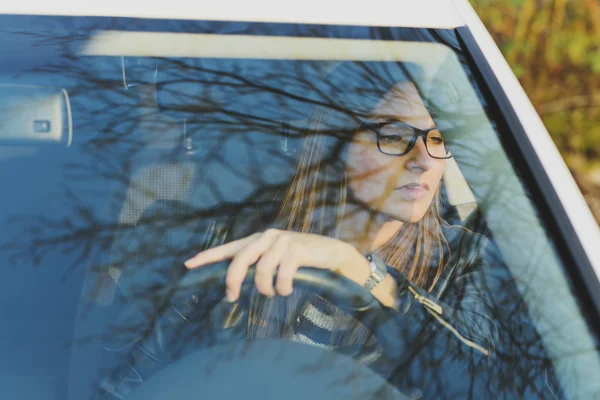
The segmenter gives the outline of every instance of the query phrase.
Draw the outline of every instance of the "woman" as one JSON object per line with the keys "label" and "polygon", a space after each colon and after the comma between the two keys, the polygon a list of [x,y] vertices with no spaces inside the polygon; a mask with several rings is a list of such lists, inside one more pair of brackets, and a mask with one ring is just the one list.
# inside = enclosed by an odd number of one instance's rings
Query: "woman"
{"label": "woman", "polygon": [[[494,344],[493,308],[487,294],[489,282],[484,281],[488,243],[486,239],[465,229],[444,224],[440,215],[440,184],[450,151],[413,83],[402,81],[391,86],[370,111],[368,117],[354,130],[350,141],[337,146],[333,156],[326,152],[323,136],[325,122],[319,120],[306,141],[295,176],[284,195],[272,228],[251,234],[201,252],[184,263],[189,270],[220,261],[231,260],[227,271],[225,296],[232,304],[238,300],[242,284],[250,266],[256,263],[255,284],[257,292],[253,295],[249,314],[227,319],[236,321],[233,325],[248,327],[244,334],[248,338],[278,337],[342,351],[352,347],[351,354],[391,377],[396,372],[402,379],[401,388],[421,386],[419,372],[413,380],[410,374],[399,370],[418,348],[417,343],[425,343],[429,346],[461,347],[487,358]],[[376,342],[369,331],[319,297],[293,290],[293,276],[303,265],[331,270],[367,288],[386,308],[400,351],[394,356],[363,350]],[[165,346],[146,339],[137,343],[156,359],[160,359]],[[126,375],[147,376],[130,360]],[[283,323],[272,323],[275,316],[283,318]],[[184,320],[190,315],[179,311]],[[164,337],[158,334],[147,337]]]}
{"label": "woman", "polygon": [[[342,236],[336,239],[310,233],[310,213],[321,212],[316,204],[308,209],[299,207],[310,195],[315,180],[306,177],[306,170],[312,172],[305,155],[280,212],[289,227],[300,225],[302,233],[291,230],[269,230],[204,251],[185,262],[186,267],[192,269],[214,262],[232,259],[227,275],[227,300],[234,302],[239,297],[240,287],[250,265],[256,263],[256,287],[261,294],[268,296],[292,294],[292,278],[300,266],[312,266],[332,270],[362,285],[368,281],[371,273],[369,262],[363,253],[385,253],[385,246],[401,234],[411,236],[411,230],[421,230],[424,234],[437,232],[439,236],[433,240],[439,252],[444,241],[441,231],[439,211],[439,185],[450,153],[413,84],[405,82],[395,85],[375,107],[368,122],[363,124],[353,138],[345,155],[348,188],[359,202],[341,216],[337,229]],[[392,308],[396,299],[397,282],[392,276],[387,275],[373,287],[372,293],[385,305]],[[424,284],[433,284],[443,270],[439,259],[433,282],[428,282],[423,270],[411,265],[407,271],[409,279]],[[398,268],[405,267],[403,260],[397,260]],[[275,272],[277,276],[275,287],[272,280]],[[423,257],[432,257],[430,252]]]}
{"label": "woman", "polygon": [[[324,162],[323,135],[313,134],[307,142],[292,183],[288,188],[274,224],[282,229],[268,229],[201,252],[185,262],[187,268],[194,269],[218,261],[231,260],[226,277],[226,298],[233,303],[239,298],[241,285],[250,266],[256,263],[255,284],[257,291],[264,296],[290,296],[287,300],[279,299],[267,300],[254,295],[248,325],[247,338],[279,337],[333,349],[340,349],[358,343],[373,344],[374,338],[355,321],[348,321],[337,309],[318,297],[293,293],[293,277],[299,267],[309,266],[331,270],[365,287],[405,325],[445,329],[463,344],[487,357],[494,343],[495,327],[491,317],[492,309],[482,277],[486,262],[487,239],[458,227],[445,227],[440,215],[440,190],[441,180],[450,152],[414,84],[405,81],[393,85],[374,107],[352,137],[329,162]],[[398,344],[402,348],[410,344],[416,332],[404,332]],[[325,335],[317,328],[325,325],[332,331]],[[373,361],[373,354],[360,354],[366,360]],[[382,272],[376,269],[384,262],[388,265]],[[406,324],[409,317],[418,321]],[[333,165],[341,160],[341,169]]]}

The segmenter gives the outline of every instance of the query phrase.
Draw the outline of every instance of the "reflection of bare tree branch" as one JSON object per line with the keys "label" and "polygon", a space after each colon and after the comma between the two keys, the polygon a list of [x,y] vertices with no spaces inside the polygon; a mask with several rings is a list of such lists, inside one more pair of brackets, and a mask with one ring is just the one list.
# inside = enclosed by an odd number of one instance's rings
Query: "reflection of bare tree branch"
{"label": "reflection of bare tree branch", "polygon": [[[243,70],[246,60],[221,62],[193,59],[159,59],[162,77],[158,85],[148,84],[134,90],[123,90],[115,60],[109,57],[85,57],[74,54],[73,47],[89,39],[90,31],[60,38],[38,34],[39,45],[56,44],[63,50],[59,62],[35,68],[34,73],[56,74],[76,82],[70,90],[76,133],[81,134],[74,150],[80,157],[63,162],[65,184],[56,190],[68,215],[59,217],[37,214],[12,216],[4,222],[19,227],[21,234],[2,246],[14,264],[30,261],[37,265],[59,253],[70,255],[70,263],[64,266],[63,278],[83,268],[87,284],[78,316],[81,325],[94,322],[96,308],[104,302],[119,309],[119,315],[105,327],[77,336],[68,344],[74,347],[98,343],[116,353],[130,351],[133,342],[154,341],[155,326],[179,321],[167,330],[171,362],[196,349],[218,345],[224,320],[232,310],[213,289],[214,281],[189,289],[177,285],[186,276],[182,266],[183,257],[208,245],[202,235],[223,221],[229,224],[248,210],[257,210],[265,219],[245,230],[268,227],[288,179],[268,176],[293,172],[298,156],[283,153],[278,146],[282,137],[282,120],[301,120],[300,126],[290,127],[290,139],[299,139],[308,131],[315,107],[323,114],[340,114],[341,126],[325,126],[318,132],[329,139],[341,141],[356,129],[356,122],[370,110],[357,110],[340,101],[338,93],[350,90],[337,80],[328,81],[319,63],[264,62],[263,68]],[[538,333],[528,319],[528,309],[512,282],[493,287],[498,327],[503,339],[496,350],[497,362],[489,363],[453,341],[439,342],[439,336],[425,330],[402,365],[396,367],[393,376],[441,397],[476,395],[475,388],[484,387],[487,393],[545,394],[541,383],[553,363],[544,350]],[[452,112],[440,110],[431,113],[450,123],[447,133],[462,168],[474,170],[472,185],[486,189],[477,194],[484,203],[490,202],[508,186],[504,173],[485,169],[486,163],[505,157],[501,149],[476,140],[487,126],[487,121],[472,121],[468,108]],[[358,63],[356,75],[347,77],[358,98],[371,96],[378,90],[386,91],[396,75],[395,64]],[[460,369],[466,393],[448,392],[441,376],[455,368]],[[117,211],[107,214],[90,206],[90,197],[101,196]],[[148,174],[142,179],[136,173],[147,171],[149,164],[176,171],[172,175]],[[183,148],[183,122],[195,146],[194,153]],[[487,231],[483,217],[477,215],[470,227],[479,232]],[[167,189],[172,180],[183,188],[179,199]],[[508,204],[504,209],[516,216],[522,212],[520,203]],[[176,168],[192,163],[190,179]],[[160,105],[155,102],[159,92],[170,100]],[[128,214],[127,205],[137,201],[141,206]],[[565,332],[559,324],[546,327],[553,332]],[[339,155],[335,152],[323,162],[333,164]],[[114,370],[114,365],[102,372],[99,382]],[[346,385],[354,378],[350,376],[332,385]],[[81,192],[86,185],[95,187],[92,194]],[[504,267],[505,261],[499,256],[494,263]],[[357,204],[357,210],[369,209],[366,204]],[[511,237],[509,230],[494,233]]]}

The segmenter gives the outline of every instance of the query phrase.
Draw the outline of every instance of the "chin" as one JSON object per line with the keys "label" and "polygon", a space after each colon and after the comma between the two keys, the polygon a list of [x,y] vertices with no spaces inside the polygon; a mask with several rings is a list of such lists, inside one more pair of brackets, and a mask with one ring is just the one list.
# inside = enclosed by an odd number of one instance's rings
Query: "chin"
{"label": "chin", "polygon": [[412,223],[415,223],[420,221],[424,218],[424,214],[421,214],[421,215],[410,218],[412,219],[408,222]]}
{"label": "chin", "polygon": [[415,214],[417,213],[407,214],[395,212],[394,212],[386,214],[392,219],[405,223],[414,223],[418,222],[423,219],[425,213],[421,213]]}
{"label": "chin", "polygon": [[401,222],[406,223],[414,223],[418,222],[423,219],[429,207],[425,207],[424,205],[420,205],[416,206],[414,203],[406,207],[405,205],[401,206],[404,210],[399,211],[397,206],[390,210],[386,210],[386,214],[392,218]]}

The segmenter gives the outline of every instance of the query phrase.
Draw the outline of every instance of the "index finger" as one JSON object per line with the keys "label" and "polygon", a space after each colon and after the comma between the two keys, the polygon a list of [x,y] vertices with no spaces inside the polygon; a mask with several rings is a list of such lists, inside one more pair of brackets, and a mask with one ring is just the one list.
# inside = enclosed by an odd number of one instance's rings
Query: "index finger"
{"label": "index finger", "polygon": [[183,263],[189,269],[193,269],[201,266],[207,264],[233,258],[236,254],[256,239],[255,234],[247,237],[205,250],[197,254]]}

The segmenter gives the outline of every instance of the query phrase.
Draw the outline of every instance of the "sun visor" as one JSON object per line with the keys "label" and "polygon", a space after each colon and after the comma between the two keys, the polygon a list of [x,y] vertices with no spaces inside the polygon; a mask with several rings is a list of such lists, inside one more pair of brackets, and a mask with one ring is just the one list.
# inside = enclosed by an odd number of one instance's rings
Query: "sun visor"
{"label": "sun visor", "polygon": [[70,103],[66,89],[28,85],[6,84],[0,84],[0,145],[12,144],[35,145],[56,145],[68,147],[72,141],[72,123]]}

